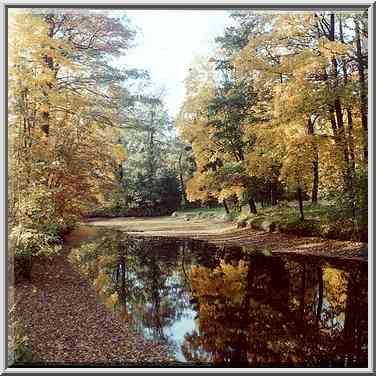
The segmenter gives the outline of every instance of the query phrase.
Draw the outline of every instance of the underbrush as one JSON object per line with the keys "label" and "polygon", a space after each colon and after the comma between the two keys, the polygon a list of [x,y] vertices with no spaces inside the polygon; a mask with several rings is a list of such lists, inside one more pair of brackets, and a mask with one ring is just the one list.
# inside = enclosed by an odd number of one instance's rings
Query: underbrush
{"label": "underbrush", "polygon": [[[357,211],[355,219],[348,210],[339,209],[335,207],[316,204],[306,204],[304,208],[305,219],[301,220],[297,207],[286,206],[284,207],[279,206],[258,209],[258,214],[256,215],[243,211],[235,217],[239,227],[249,226],[256,229],[270,231],[276,230],[283,233],[292,234],[303,236],[321,237],[329,239],[347,240],[368,242],[368,229],[367,212]],[[247,224],[243,225],[244,221]]]}
{"label": "underbrush", "polygon": [[34,228],[28,228],[21,225],[13,227],[10,232],[9,239],[9,247],[11,259],[10,264],[13,262],[14,271],[16,279],[21,276],[27,279],[30,279],[30,275],[34,258],[41,256],[50,256],[57,253],[62,249],[60,244],[61,240],[60,236],[50,233],[41,232]]}
{"label": "underbrush", "polygon": [[[8,365],[10,366],[18,362],[31,360],[31,350],[30,346],[29,339],[25,334],[21,322],[17,320],[16,315],[16,306],[14,303],[9,305],[8,318]],[[14,290],[10,287],[9,294],[9,301],[13,301]]]}

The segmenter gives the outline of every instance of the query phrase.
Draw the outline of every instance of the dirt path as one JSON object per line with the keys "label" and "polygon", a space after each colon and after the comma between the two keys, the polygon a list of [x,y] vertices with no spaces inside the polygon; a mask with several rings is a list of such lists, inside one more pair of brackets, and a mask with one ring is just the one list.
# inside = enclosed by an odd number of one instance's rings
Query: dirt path
{"label": "dirt path", "polygon": [[135,333],[127,326],[126,322],[115,316],[99,301],[95,291],[71,266],[66,258],[66,251],[62,254],[54,257],[50,260],[39,260],[34,266],[32,272],[32,281],[19,281],[16,286],[17,316],[23,324],[25,329],[25,334],[29,337],[32,350],[33,362],[68,364],[102,363],[107,364],[121,362],[137,362],[137,366],[144,364],[167,362],[173,359],[168,353],[167,348],[160,344],[146,340],[140,335]]}
{"label": "dirt path", "polygon": [[218,219],[203,219],[191,218],[186,216],[182,217],[177,217],[166,216],[162,217],[142,218],[129,217],[107,218],[91,218],[86,224],[91,226],[110,227],[116,229],[124,230],[128,232],[143,232],[146,236],[150,233],[165,235],[174,234],[178,235],[193,234],[201,234],[199,235],[211,234],[216,235],[237,228],[234,224]]}
{"label": "dirt path", "polygon": [[356,259],[367,259],[366,243],[349,241],[329,240],[311,237],[301,237],[293,235],[289,235],[276,232],[272,233],[260,231],[249,228],[241,229],[237,229],[235,225],[231,223],[219,220],[207,219],[192,219],[187,222],[184,218],[174,217],[159,217],[157,218],[118,218],[110,219],[98,218],[92,219],[87,223],[88,227],[112,228],[128,232],[134,236],[144,236],[156,238],[172,237],[200,239],[215,243],[223,244],[224,243],[264,249],[268,249],[276,253],[291,253],[338,257]]}

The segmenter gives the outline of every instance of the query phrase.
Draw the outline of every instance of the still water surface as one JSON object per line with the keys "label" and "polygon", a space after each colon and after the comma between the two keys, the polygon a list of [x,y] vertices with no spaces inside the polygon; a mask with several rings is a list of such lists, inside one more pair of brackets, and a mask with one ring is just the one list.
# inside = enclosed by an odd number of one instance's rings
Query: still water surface
{"label": "still water surface", "polygon": [[73,248],[69,257],[93,282],[99,294],[112,309],[116,309],[124,320],[146,337],[167,344],[178,361],[205,365],[255,367],[301,366],[306,367],[367,367],[367,263],[309,256],[275,254],[238,246],[218,246],[201,241],[185,240],[160,240],[133,238],[119,231],[107,231],[94,240]]}

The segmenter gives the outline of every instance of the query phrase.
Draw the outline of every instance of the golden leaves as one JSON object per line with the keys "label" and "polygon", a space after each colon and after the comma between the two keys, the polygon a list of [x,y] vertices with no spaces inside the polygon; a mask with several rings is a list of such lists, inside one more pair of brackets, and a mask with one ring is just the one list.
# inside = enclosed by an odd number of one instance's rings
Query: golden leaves
{"label": "golden leaves", "polygon": [[[198,266],[191,267],[191,278],[192,286],[197,293],[198,297],[202,295],[209,295],[213,296],[222,295],[230,299],[233,304],[238,305],[243,301],[245,294],[245,280],[248,270],[248,266],[246,262],[242,260],[235,264],[227,263],[222,259],[219,266],[212,271],[204,267]],[[212,308],[204,305],[204,309],[209,313]]]}
{"label": "golden leaves", "polygon": [[116,145],[112,145],[112,154],[115,161],[120,164],[126,160],[126,153],[124,148],[123,145],[117,144]]}
{"label": "golden leaves", "polygon": [[312,167],[312,162],[315,158],[313,142],[312,136],[306,135],[297,135],[289,138],[287,146],[287,153],[283,161],[283,166],[281,170],[281,179],[287,183],[293,190],[298,186],[303,187],[309,183],[312,177],[311,171]]}
{"label": "golden leaves", "polygon": [[[9,173],[13,176],[22,176],[17,185],[19,192],[14,195],[18,197],[18,206],[26,199],[30,201],[33,196],[26,194],[30,191],[35,191],[37,185],[49,199],[49,208],[55,212],[44,216],[47,223],[53,222],[62,226],[78,218],[96,203],[103,189],[104,183],[109,184],[114,175],[114,164],[119,164],[126,158],[125,153],[121,146],[112,144],[115,136],[102,130],[109,124],[114,127],[119,121],[115,106],[110,106],[101,96],[103,89],[98,87],[97,82],[88,79],[89,69],[82,60],[79,66],[72,57],[74,47],[71,41],[63,34],[56,34],[51,38],[48,33],[48,25],[40,14],[16,13],[11,16],[11,30],[9,36],[10,61],[9,59],[9,116],[12,132],[12,147],[10,151],[11,169]],[[18,220],[23,221],[28,218],[18,209]],[[48,129],[48,138],[42,130]]]}
{"label": "golden leaves", "polygon": [[97,292],[101,291],[105,285],[108,281],[108,277],[107,275],[104,271],[100,271],[100,272],[97,277],[94,281],[94,286]]}
{"label": "golden leaves", "polygon": [[118,294],[119,293],[115,292],[114,293],[110,295],[110,296],[106,298],[105,303],[106,307],[109,309],[114,309],[117,304],[119,300]]}
{"label": "golden leaves", "polygon": [[327,293],[327,298],[328,302],[332,307],[338,316],[339,315],[344,313],[347,299],[347,292],[348,280],[349,276],[347,272],[337,269],[330,267],[325,267],[323,270],[323,280],[325,284]]}

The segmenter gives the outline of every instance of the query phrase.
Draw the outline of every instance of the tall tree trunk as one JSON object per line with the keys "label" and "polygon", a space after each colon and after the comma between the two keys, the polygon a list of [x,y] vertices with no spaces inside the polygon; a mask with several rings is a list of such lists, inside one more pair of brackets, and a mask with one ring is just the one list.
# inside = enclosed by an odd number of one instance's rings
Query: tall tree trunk
{"label": "tall tree trunk", "polygon": [[368,132],[367,97],[367,92],[365,74],[362,51],[360,34],[359,21],[354,19],[355,28],[356,48],[357,61],[359,77],[360,89],[360,101],[361,119],[363,130],[363,148],[364,160],[368,160]]}
{"label": "tall tree trunk", "polygon": [[299,208],[300,212],[301,220],[304,221],[304,215],[303,206],[302,189],[301,187],[298,187],[297,192],[299,204]]}
{"label": "tall tree trunk", "polygon": [[312,163],[312,173],[313,177],[312,188],[312,194],[311,199],[312,203],[317,203],[318,201],[318,197],[319,177],[319,164],[318,160],[314,160]]}
{"label": "tall tree trunk", "polygon": [[[352,174],[353,176],[355,172],[355,158],[353,128],[353,122],[352,111],[350,107],[351,106],[346,107],[346,108],[348,128],[347,136],[349,148],[350,167]],[[345,44],[343,30],[342,20],[342,16],[340,14],[339,18],[339,22],[340,38],[341,43]],[[343,68],[344,80],[346,86],[348,82],[348,80],[347,65],[346,60],[343,60]]]}
{"label": "tall tree trunk", "polygon": [[257,211],[254,199],[252,198],[251,197],[248,201],[249,207],[252,214],[257,214]]}
{"label": "tall tree trunk", "polygon": [[[48,137],[50,132],[50,108],[49,110],[50,104],[49,93],[53,86],[51,82],[47,82],[43,90],[44,97],[43,104],[47,106],[47,110],[42,111],[42,121],[40,125],[41,130],[43,131],[46,137]],[[55,31],[55,22],[53,14],[47,14],[44,16],[44,20],[48,25],[48,37],[53,38]],[[58,68],[56,68],[53,57],[52,57],[46,53],[43,57],[48,69],[55,72],[55,76],[56,78]],[[54,49],[52,46],[50,49]]]}
{"label": "tall tree trunk", "polygon": [[318,199],[319,176],[319,160],[318,149],[316,141],[314,138],[314,124],[310,117],[308,119],[307,129],[307,133],[312,136],[312,142],[313,146],[314,154],[312,162],[312,190],[311,199],[312,203],[317,203]]}
{"label": "tall tree trunk", "polygon": [[[257,214],[257,211],[254,199],[250,193],[252,191],[250,185],[249,185],[245,183],[244,182],[243,187],[247,192],[249,196],[248,202],[250,210],[251,213],[256,214]],[[239,152],[239,159],[240,161],[244,161],[245,160],[243,151],[240,147]],[[241,204],[240,206],[240,212],[241,210]]]}
{"label": "tall tree trunk", "polygon": [[[343,115],[342,107],[340,98],[335,92],[334,106],[337,128],[337,133],[335,136],[335,140],[337,145],[341,151],[343,155],[344,165],[345,166],[342,172],[346,193],[348,194],[350,206],[352,210],[354,217],[355,215],[355,198],[353,186],[353,177],[351,172],[349,154],[348,149],[348,145],[344,126]],[[338,85],[338,65],[337,60],[334,55],[331,60],[331,66],[333,85],[333,89],[336,90]],[[335,41],[335,17],[334,13],[330,13],[330,27],[329,40]]]}
{"label": "tall tree trunk", "polygon": [[353,124],[352,111],[349,109],[347,109],[348,134],[347,135],[349,147],[349,161],[350,165],[349,167],[351,171],[352,176],[354,176],[355,172],[355,150],[354,143],[353,128]]}
{"label": "tall tree trunk", "polygon": [[270,184],[270,192],[271,204],[272,206],[277,205],[277,183],[275,179],[273,178]]}
{"label": "tall tree trunk", "polygon": [[179,160],[179,172],[180,182],[182,194],[183,204],[182,206],[186,208],[187,200],[186,194],[184,181],[183,177],[182,162],[181,164],[182,158],[183,153],[180,153]]}

